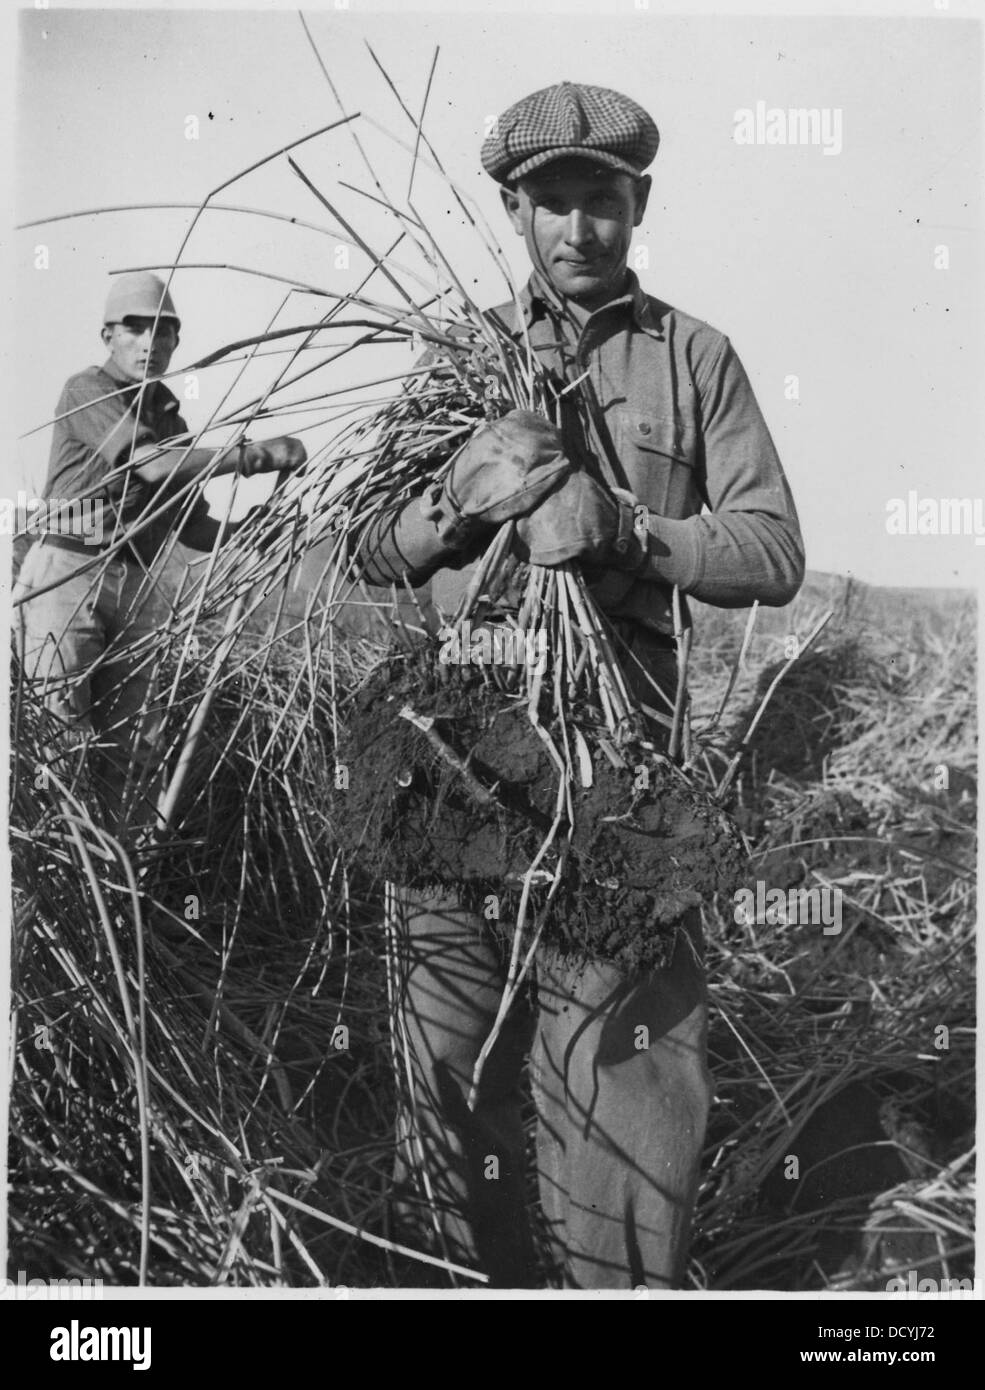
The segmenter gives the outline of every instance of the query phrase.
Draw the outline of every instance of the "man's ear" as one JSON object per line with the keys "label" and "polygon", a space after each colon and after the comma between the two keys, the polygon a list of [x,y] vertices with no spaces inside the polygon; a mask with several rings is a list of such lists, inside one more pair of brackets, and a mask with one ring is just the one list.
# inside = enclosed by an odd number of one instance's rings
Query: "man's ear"
{"label": "man's ear", "polygon": [[112,330],[108,325],[104,325],[101,329],[101,338],[105,347],[109,348],[111,344],[112,334]]}
{"label": "man's ear", "polygon": [[520,213],[521,200],[519,190],[503,185],[500,189],[500,195],[505,209],[515,231],[519,235],[523,235],[523,228]]}
{"label": "man's ear", "polygon": [[640,225],[643,219],[652,186],[652,176],[643,174],[636,183],[635,189],[636,193],[636,205],[633,223],[634,227]]}

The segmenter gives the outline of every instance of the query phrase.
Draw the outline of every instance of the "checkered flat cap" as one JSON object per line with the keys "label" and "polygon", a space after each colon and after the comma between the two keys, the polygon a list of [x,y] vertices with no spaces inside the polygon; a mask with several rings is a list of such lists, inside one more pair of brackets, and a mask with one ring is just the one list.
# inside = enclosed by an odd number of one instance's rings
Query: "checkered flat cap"
{"label": "checkered flat cap", "polygon": [[646,111],[633,100],[613,90],[565,81],[522,98],[499,117],[482,146],[481,158],[484,169],[500,183],[512,182],[552,162],[569,156],[586,159],[638,176],[656,156],[660,136],[656,125]]}

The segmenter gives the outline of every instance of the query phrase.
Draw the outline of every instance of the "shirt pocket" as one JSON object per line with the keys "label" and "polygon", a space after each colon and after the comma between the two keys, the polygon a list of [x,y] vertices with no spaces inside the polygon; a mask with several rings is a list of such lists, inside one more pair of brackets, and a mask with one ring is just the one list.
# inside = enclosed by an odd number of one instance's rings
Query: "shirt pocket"
{"label": "shirt pocket", "polygon": [[609,426],[619,459],[627,476],[629,488],[648,509],[661,515],[682,518],[695,514],[701,506],[696,470],[698,442],[692,426],[678,425],[671,419],[627,405],[612,407]]}

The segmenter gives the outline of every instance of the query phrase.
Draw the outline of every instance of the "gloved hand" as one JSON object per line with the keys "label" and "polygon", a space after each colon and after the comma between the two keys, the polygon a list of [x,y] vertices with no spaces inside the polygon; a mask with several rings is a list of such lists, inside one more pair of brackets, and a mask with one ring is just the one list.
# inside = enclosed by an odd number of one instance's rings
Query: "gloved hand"
{"label": "gloved hand", "polygon": [[609,491],[582,469],[572,473],[554,493],[543,500],[535,510],[517,522],[515,548],[520,557],[532,564],[551,566],[576,558],[590,565],[633,571],[643,568],[647,555],[644,535],[635,528],[636,501],[629,493]]}
{"label": "gloved hand", "polygon": [[439,539],[446,544],[464,547],[499,524],[529,514],[571,471],[571,464],[563,453],[559,433],[544,417],[529,411],[515,410],[500,419],[479,428],[459,454],[443,482],[430,488],[421,503],[422,514],[436,525]]}
{"label": "gloved hand", "polygon": [[265,441],[245,443],[241,448],[237,471],[243,476],[250,477],[262,473],[290,471],[299,467],[308,460],[304,444],[298,439],[286,436],[273,438]]}

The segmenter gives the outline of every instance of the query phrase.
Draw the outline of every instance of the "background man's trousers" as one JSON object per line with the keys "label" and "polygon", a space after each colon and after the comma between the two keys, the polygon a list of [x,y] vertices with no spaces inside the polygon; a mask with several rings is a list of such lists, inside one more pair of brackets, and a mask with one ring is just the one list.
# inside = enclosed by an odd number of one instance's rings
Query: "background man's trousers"
{"label": "background man's trousers", "polygon": [[13,613],[14,628],[24,674],[60,727],[51,744],[52,767],[62,778],[70,777],[76,749],[87,739],[89,772],[103,802],[108,830],[120,832],[128,822],[132,828],[152,823],[159,774],[157,741],[158,723],[152,708],[154,654],[147,639],[167,623],[171,607],[154,582],[134,560],[111,560],[86,569],[86,556],[36,542],[25,558],[13,596],[26,599]]}
{"label": "background man's trousers", "polygon": [[569,1288],[673,1287],[681,1282],[711,1090],[706,1063],[707,1016],[698,914],[691,914],[668,968],[631,978],[607,964],[577,968],[547,948],[539,950],[535,1005],[518,1001],[485,1067],[478,1105],[470,1114],[466,1103],[476,1057],[492,1026],[505,979],[502,959],[484,933],[486,925],[446,895],[398,894],[402,919],[397,934],[404,967],[401,1041],[414,1084],[401,1112],[397,1175],[401,1191],[429,1192],[437,1220],[421,1205],[414,1225],[450,1259],[485,1271],[494,1285],[519,1288],[533,1283],[533,1242],[526,1218],[520,1073],[527,1049],[537,1118],[537,1163],[540,1200],[550,1231],[552,1254]]}

